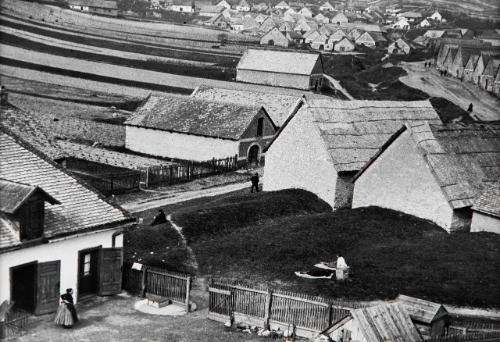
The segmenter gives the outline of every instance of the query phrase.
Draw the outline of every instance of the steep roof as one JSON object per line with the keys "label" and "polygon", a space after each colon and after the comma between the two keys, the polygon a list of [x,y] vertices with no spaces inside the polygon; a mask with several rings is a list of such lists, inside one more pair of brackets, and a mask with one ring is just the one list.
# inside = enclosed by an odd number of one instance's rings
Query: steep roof
{"label": "steep roof", "polygon": [[366,308],[353,310],[351,312],[352,317],[359,325],[361,331],[367,342],[382,342],[389,341],[396,342],[400,341],[411,342],[417,342],[422,341],[421,337],[413,323],[409,315],[401,306],[396,303],[390,304],[382,304]]}
{"label": "steep roof", "polygon": [[[43,189],[61,204],[48,205],[45,209],[45,226],[44,235],[48,238],[113,227],[133,221],[125,212],[109,203],[101,196],[82,182],[72,177],[63,169],[33,147],[5,128],[0,128],[0,158],[3,165],[0,169],[0,177],[11,182],[21,183]],[[9,230],[9,222],[2,219],[0,223],[3,232]],[[0,248],[11,247],[20,241],[0,246]]]}
{"label": "steep roof", "polygon": [[455,209],[472,206],[475,199],[484,191],[500,178],[500,125],[474,124],[467,125],[451,124],[445,126],[426,123],[421,123],[409,126],[413,137],[440,187],[451,206]]}
{"label": "steep roof", "polygon": [[424,323],[429,324],[447,315],[447,312],[443,305],[425,300],[417,298],[404,295],[399,295],[396,299],[399,304],[407,311],[412,319],[413,320]]}
{"label": "steep roof", "polygon": [[472,208],[473,210],[485,213],[500,218],[500,181],[492,184],[483,191],[476,199]]}
{"label": "steep roof", "polygon": [[275,94],[253,91],[227,89],[205,86],[201,86],[194,90],[191,96],[198,99],[203,99],[209,101],[236,103],[243,105],[254,105],[263,106],[276,126],[281,126],[285,121],[299,106],[303,99],[302,97],[298,96]]}
{"label": "steep roof", "polygon": [[483,72],[483,75],[486,76],[490,76],[494,77],[497,75],[500,65],[500,59],[494,58],[492,59],[490,59],[486,67]]}
{"label": "steep roof", "polygon": [[39,192],[44,197],[46,201],[52,204],[61,204],[49,194],[48,194],[42,189],[37,186],[30,185],[11,181],[3,179],[0,179],[0,211],[4,212],[8,214],[14,214],[34,193]]}
{"label": "steep roof", "polygon": [[[441,123],[441,120],[429,101],[410,101],[406,102],[394,101],[368,101],[360,100],[346,101],[330,99],[323,99],[307,98],[307,105],[301,108],[296,115],[307,115],[317,128],[323,140],[337,172],[354,171],[360,170],[377,152],[386,142],[389,138],[401,128],[405,122],[423,122],[428,120],[434,123]],[[286,122],[272,142],[277,139],[279,135],[286,127]]]}
{"label": "steep roof", "polygon": [[0,106],[0,125],[5,127],[21,137],[24,140],[35,146],[46,155],[53,160],[61,159],[67,156],[59,147],[48,129],[43,124],[37,116],[13,106]]}
{"label": "steep roof", "polygon": [[215,137],[225,139],[238,140],[243,133],[262,107],[255,105],[243,105],[234,103],[210,101],[189,97],[178,97],[166,96],[150,96],[146,102],[125,122],[125,125],[135,126],[182,133],[195,135]]}
{"label": "steep roof", "polygon": [[248,49],[241,58],[236,69],[272,72],[279,73],[305,75],[311,75],[316,64],[320,58],[319,54],[282,51]]}

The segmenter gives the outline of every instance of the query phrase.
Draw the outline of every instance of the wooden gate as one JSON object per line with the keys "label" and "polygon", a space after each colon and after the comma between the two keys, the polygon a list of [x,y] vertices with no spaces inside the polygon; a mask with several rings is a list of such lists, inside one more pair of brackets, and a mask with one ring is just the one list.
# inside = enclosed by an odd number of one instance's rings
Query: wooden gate
{"label": "wooden gate", "polygon": [[35,315],[39,315],[55,312],[58,308],[60,291],[60,260],[56,261],[46,262],[37,264],[37,289]]}
{"label": "wooden gate", "polygon": [[122,274],[121,270],[122,266],[122,248],[101,248],[99,251],[99,268],[98,293],[100,296],[117,294],[121,292],[122,286]]}

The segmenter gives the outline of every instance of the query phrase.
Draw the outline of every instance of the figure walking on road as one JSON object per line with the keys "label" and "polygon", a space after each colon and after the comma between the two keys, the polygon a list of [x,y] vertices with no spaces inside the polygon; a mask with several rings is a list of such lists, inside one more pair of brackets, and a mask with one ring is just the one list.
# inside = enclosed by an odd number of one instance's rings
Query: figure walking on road
{"label": "figure walking on road", "polygon": [[159,213],[159,214],[155,216],[153,221],[151,224],[151,226],[165,223],[167,222],[167,219],[165,214],[162,208],[161,210],[160,208]]}
{"label": "figure walking on road", "polygon": [[256,192],[259,192],[259,175],[260,174],[256,173],[250,178],[250,180],[252,184],[251,189],[251,193],[253,193],[255,187]]}

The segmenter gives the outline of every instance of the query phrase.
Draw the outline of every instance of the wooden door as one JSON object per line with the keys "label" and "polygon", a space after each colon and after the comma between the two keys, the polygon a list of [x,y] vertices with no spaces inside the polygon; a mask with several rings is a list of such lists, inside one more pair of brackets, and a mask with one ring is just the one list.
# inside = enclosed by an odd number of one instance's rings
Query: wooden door
{"label": "wooden door", "polygon": [[97,292],[98,272],[98,249],[93,249],[89,250],[79,251],[79,264],[78,293],[79,295],[94,294]]}
{"label": "wooden door", "polygon": [[58,308],[60,292],[60,260],[55,261],[40,263],[37,266],[37,282],[36,303],[35,314],[38,315],[55,312]]}
{"label": "wooden door", "polygon": [[98,294],[102,296],[105,295],[111,295],[120,293],[122,288],[122,248],[103,248],[99,250],[99,269]]}

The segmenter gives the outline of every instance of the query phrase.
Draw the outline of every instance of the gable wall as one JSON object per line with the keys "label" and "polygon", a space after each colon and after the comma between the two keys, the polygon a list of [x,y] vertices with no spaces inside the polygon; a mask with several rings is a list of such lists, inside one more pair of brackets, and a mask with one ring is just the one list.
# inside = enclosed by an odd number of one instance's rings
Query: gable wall
{"label": "gable wall", "polygon": [[500,234],[500,218],[492,216],[476,211],[474,211],[472,217],[471,232],[478,232],[482,231],[491,232],[495,233]]}
{"label": "gable wall", "polygon": [[126,126],[126,139],[125,146],[130,150],[155,156],[196,161],[206,161],[214,158],[219,159],[223,159],[229,157],[233,157],[238,154],[238,142],[230,140],[184,134],[131,126]]}
{"label": "gable wall", "polygon": [[[267,115],[261,111],[260,111],[258,115],[254,118],[247,129],[242,136],[240,140],[239,149],[239,159],[247,159],[249,150],[252,145],[258,145],[260,149],[260,153],[263,154],[263,150],[271,141],[275,135],[276,131]],[[257,136],[258,118],[264,118],[263,132],[261,136]]]}
{"label": "gable wall", "polygon": [[[10,300],[10,267],[13,267],[35,261],[40,263],[44,262],[60,260],[61,264],[60,273],[61,277],[60,282],[60,289],[61,293],[67,288],[73,288],[75,292],[75,298],[78,299],[77,287],[78,269],[78,251],[85,249],[101,246],[104,248],[112,247],[112,236],[118,229],[103,232],[93,233],[83,236],[60,241],[17,250],[2,254],[0,254],[0,302],[6,300]],[[116,243],[115,247],[123,247],[123,235],[119,235],[116,239]]]}
{"label": "gable wall", "polygon": [[266,191],[271,191],[292,188],[303,189],[314,193],[333,207],[335,202],[335,195],[337,175],[323,142],[316,128],[307,118],[303,117],[304,113],[299,111],[270,147],[266,154],[266,161],[263,184]]}
{"label": "gable wall", "polygon": [[406,130],[380,155],[356,181],[354,186],[353,207],[377,206],[392,209],[433,221],[449,231],[452,221],[453,211],[422,156],[418,152],[408,130]]}

